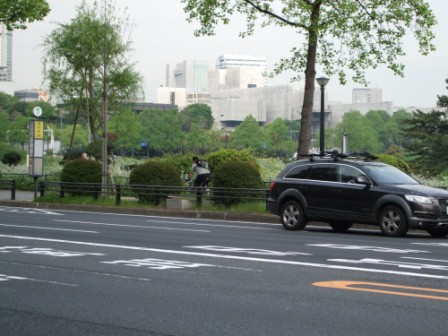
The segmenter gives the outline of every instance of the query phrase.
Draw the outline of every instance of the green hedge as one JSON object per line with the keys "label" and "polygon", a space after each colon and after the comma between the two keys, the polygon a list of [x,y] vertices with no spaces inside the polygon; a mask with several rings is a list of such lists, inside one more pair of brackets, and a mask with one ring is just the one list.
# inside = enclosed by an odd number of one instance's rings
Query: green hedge
{"label": "green hedge", "polygon": [[221,164],[227,161],[234,161],[245,162],[253,165],[259,172],[259,166],[256,159],[249,150],[224,149],[222,149],[211,153],[208,155],[207,159],[212,176],[213,177],[214,172],[217,167]]}
{"label": "green hedge", "polygon": [[65,190],[72,195],[92,195],[100,192],[102,179],[101,177],[102,167],[100,162],[91,160],[76,159],[66,162],[62,170],[60,178],[61,182],[76,183],[76,185],[65,187]]}
{"label": "green hedge", "polygon": [[235,160],[227,160],[217,166],[212,177],[213,187],[218,189],[213,193],[213,199],[215,203],[225,204],[227,206],[249,201],[245,197],[255,197],[256,193],[254,191],[253,195],[249,193],[245,194],[241,199],[235,196],[238,192],[232,192],[230,193],[224,190],[220,191],[219,188],[237,188],[258,189],[262,189],[262,181],[258,166],[252,163]]}
{"label": "green hedge", "polygon": [[162,185],[175,186],[181,186],[182,183],[180,174],[175,166],[168,162],[161,160],[152,160],[137,166],[132,169],[129,180],[132,190],[136,195],[139,202],[146,202],[144,203],[153,202],[157,203],[161,199],[166,199],[168,195],[166,192],[157,196],[153,194],[149,188],[139,186],[143,185],[148,186],[158,186]]}

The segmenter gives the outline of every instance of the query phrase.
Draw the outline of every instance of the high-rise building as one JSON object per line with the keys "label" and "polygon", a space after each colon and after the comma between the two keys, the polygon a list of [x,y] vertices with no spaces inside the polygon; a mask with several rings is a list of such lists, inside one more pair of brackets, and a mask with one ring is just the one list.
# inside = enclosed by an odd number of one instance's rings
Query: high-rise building
{"label": "high-rise building", "polygon": [[209,76],[209,91],[214,92],[223,90],[252,88],[261,87],[265,87],[267,83],[266,78],[264,75],[267,70],[267,62],[264,57],[243,55],[231,55],[225,54],[218,57],[216,63],[216,69],[210,71]]}
{"label": "high-rise building", "polygon": [[39,101],[48,102],[48,94],[46,91],[42,90],[34,89],[30,89],[32,90],[22,90],[14,91],[14,96],[18,98],[19,98],[20,101],[26,102]]}
{"label": "high-rise building", "polygon": [[265,71],[267,68],[267,63],[266,58],[257,56],[241,55],[233,55],[226,54],[218,56],[216,64],[216,69],[225,69],[237,67],[246,67],[261,68]]}
{"label": "high-rise building", "polygon": [[207,90],[208,84],[208,78],[209,64],[207,61],[195,60],[190,61],[186,60],[182,62],[175,65],[174,67],[168,64],[166,68],[166,86],[169,87],[180,88],[184,88],[191,91],[203,91]]}
{"label": "high-rise building", "polygon": [[352,92],[352,103],[379,103],[383,101],[382,98],[382,89],[376,88],[355,88]]}
{"label": "high-rise building", "polygon": [[12,61],[13,63],[12,54],[12,41],[13,43],[12,35],[12,31],[8,31],[5,25],[0,23],[0,81],[12,81]]}

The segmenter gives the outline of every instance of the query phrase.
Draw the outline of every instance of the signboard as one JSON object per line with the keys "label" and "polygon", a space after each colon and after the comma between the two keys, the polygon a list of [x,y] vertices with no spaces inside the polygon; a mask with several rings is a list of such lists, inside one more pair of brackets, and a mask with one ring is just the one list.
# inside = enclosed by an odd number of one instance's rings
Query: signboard
{"label": "signboard", "polygon": [[38,177],[43,175],[43,167],[44,145],[44,126],[43,121],[36,120],[32,120],[29,124],[29,160],[28,164],[29,170],[29,175],[37,178]]}
{"label": "signboard", "polygon": [[43,121],[34,121],[34,138],[37,139],[42,139],[43,141],[44,135],[44,128]]}

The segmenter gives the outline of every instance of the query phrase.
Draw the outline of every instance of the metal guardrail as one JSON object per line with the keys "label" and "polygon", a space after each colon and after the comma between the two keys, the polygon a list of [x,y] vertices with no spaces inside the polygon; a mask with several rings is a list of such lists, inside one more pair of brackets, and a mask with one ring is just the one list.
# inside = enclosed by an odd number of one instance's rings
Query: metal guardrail
{"label": "metal guardrail", "polygon": [[4,189],[12,191],[11,192],[11,200],[15,200],[16,198],[16,180],[6,180],[0,179],[0,189]]}
{"label": "metal guardrail", "polygon": [[130,197],[137,199],[138,202],[152,204],[157,206],[167,199],[175,196],[196,201],[196,206],[201,207],[204,198],[218,204],[229,205],[237,203],[258,202],[262,201],[267,202],[269,191],[265,189],[231,188],[220,188],[214,187],[206,188],[202,187],[184,186],[150,185],[107,184],[104,188],[101,184],[91,183],[81,183],[53,182],[41,181],[38,185],[38,191],[43,198],[47,192],[58,193],[61,198],[68,194],[73,195],[78,195],[91,196],[97,200],[101,195],[105,197],[114,197],[116,206],[120,204],[122,199]]}

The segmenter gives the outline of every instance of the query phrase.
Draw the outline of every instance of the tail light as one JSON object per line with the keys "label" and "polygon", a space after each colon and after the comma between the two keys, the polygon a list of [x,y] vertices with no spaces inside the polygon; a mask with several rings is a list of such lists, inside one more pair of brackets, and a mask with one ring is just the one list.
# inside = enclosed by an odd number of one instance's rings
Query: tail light
{"label": "tail light", "polygon": [[270,191],[271,191],[275,189],[275,182],[271,182],[270,185],[270,189],[269,187]]}

